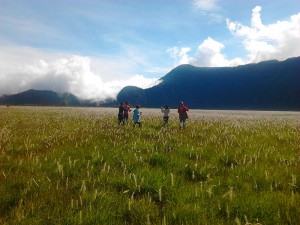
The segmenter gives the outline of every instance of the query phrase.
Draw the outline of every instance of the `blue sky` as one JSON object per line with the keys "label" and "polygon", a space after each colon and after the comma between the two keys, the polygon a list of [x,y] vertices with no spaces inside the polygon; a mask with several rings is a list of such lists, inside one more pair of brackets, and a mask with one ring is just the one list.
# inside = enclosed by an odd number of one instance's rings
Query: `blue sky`
{"label": "blue sky", "polygon": [[120,89],[127,85],[135,85],[146,88],[157,83],[157,79],[163,76],[172,69],[181,64],[187,63],[197,66],[233,66],[273,59],[283,60],[287,58],[300,55],[300,4],[298,0],[272,0],[142,0],[27,0],[0,0],[0,80],[0,94],[11,94],[31,88],[42,89],[49,89],[61,92],[68,91],[84,98],[104,99],[108,97],[114,98]]}

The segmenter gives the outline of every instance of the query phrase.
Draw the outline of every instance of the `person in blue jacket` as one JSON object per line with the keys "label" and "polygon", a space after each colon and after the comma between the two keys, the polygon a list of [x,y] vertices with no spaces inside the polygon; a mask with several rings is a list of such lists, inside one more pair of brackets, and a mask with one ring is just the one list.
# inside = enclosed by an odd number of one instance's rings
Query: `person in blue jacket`
{"label": "person in blue jacket", "polygon": [[133,122],[134,122],[133,126],[135,127],[136,124],[140,125],[138,126],[141,127],[141,123],[140,118],[142,113],[141,113],[139,109],[142,107],[140,105],[136,105],[136,107],[133,111]]}

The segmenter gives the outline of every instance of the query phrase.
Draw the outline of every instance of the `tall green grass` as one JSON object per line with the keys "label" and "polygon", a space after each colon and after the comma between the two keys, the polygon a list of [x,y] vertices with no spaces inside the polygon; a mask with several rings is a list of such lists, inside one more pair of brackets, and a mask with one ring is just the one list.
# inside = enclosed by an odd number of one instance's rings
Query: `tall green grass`
{"label": "tall green grass", "polygon": [[266,117],[246,119],[236,118],[203,117],[189,121],[187,129],[180,130],[177,118],[171,118],[170,123],[164,127],[160,116],[152,115],[144,115],[142,128],[133,128],[131,124],[119,127],[115,115],[63,108],[11,108],[0,108],[0,224],[228,224],[300,224],[300,169],[299,124],[292,120],[279,119]]}

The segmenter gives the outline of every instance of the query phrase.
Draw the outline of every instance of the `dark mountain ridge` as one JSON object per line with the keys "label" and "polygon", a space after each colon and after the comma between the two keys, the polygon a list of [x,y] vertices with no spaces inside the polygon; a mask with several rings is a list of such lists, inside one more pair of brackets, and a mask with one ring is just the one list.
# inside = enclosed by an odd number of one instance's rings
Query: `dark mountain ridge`
{"label": "dark mountain ridge", "polygon": [[158,85],[147,89],[142,89],[135,87],[126,87],[121,90],[117,97],[117,102],[129,101],[133,104],[138,103],[145,107],[158,107],[167,104],[173,107],[177,107],[179,101],[183,101],[192,108],[207,109],[233,109],[256,110],[300,110],[300,56],[282,61],[273,60],[261,62],[256,64],[250,64],[233,67],[195,67],[191,65],[180,65],[161,78],[162,82]]}
{"label": "dark mountain ridge", "polygon": [[44,105],[71,106],[78,106],[82,103],[81,102],[76,96],[70,93],[58,93],[53,91],[45,90],[39,90],[29,89],[29,90],[19,93],[11,95],[5,95],[0,98],[0,102],[1,104],[12,105]]}
{"label": "dark mountain ridge", "polygon": [[114,99],[107,99],[104,101],[98,101],[90,99],[81,99],[71,93],[66,92],[64,93],[59,93],[49,90],[39,90],[29,89],[29,90],[15,94],[10,95],[6,95],[0,96],[0,104],[5,105],[17,105],[40,106],[85,106],[89,107],[102,106],[116,106],[117,104]]}

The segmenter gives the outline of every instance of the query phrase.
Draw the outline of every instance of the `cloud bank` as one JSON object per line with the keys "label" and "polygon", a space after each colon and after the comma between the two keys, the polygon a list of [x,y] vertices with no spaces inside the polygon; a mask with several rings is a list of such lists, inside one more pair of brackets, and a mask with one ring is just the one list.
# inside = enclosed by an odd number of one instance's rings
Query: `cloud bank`
{"label": "cloud bank", "polygon": [[[42,59],[42,54],[32,49],[26,49],[29,51],[20,51],[17,58],[15,54],[19,51],[12,47],[11,51],[6,51],[6,54],[0,53],[0,71],[3,71],[0,75],[0,95],[7,94],[11,94],[26,90],[31,88],[41,90],[52,90],[58,92],[70,92],[81,98],[97,100],[104,100],[108,98],[115,98],[118,92],[124,87],[130,85],[134,85],[143,88],[147,88],[159,83],[157,78],[146,78],[142,75],[127,76],[127,78],[121,79],[117,69],[115,74],[113,74],[113,68],[108,68],[111,79],[108,81],[104,81],[101,76],[92,70],[92,58],[76,55],[66,56],[53,54],[43,55],[48,59]],[[115,63],[109,66],[116,66]]]}
{"label": "cloud bank", "polygon": [[[168,49],[170,56],[174,58],[174,65],[187,64],[191,64],[197,66],[217,67],[226,66],[235,66],[243,64],[259,62],[265,60],[277,59],[278,60],[283,60],[290,57],[295,57],[300,55],[300,13],[292,16],[286,21],[278,21],[275,23],[267,25],[263,24],[261,17],[261,6],[256,6],[252,11],[251,26],[244,25],[237,21],[234,22],[229,19],[226,20],[228,30],[229,30],[234,37],[242,39],[242,43],[248,54],[243,58],[237,57],[238,58],[229,59],[221,52],[226,46],[222,43],[217,41],[210,37],[209,37],[200,44],[194,54],[192,56],[190,53],[192,49],[188,47],[178,48],[180,47],[173,47]],[[200,7],[207,10],[214,9],[214,1],[203,1],[197,1]]]}

